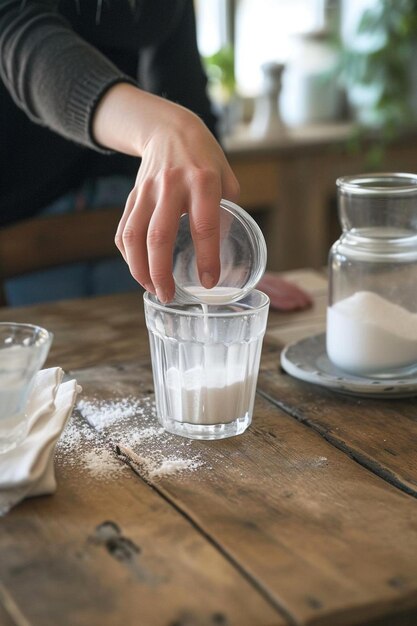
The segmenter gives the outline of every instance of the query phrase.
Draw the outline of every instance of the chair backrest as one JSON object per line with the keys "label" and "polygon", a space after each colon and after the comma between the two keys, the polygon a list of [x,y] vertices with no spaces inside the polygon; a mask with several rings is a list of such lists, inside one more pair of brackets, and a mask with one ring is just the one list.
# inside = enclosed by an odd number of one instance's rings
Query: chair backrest
{"label": "chair backrest", "polygon": [[119,207],[79,212],[68,214],[35,217],[18,222],[0,229],[0,305],[7,305],[4,289],[4,281],[33,271],[46,269],[69,263],[96,260],[120,255],[114,243],[114,236],[123,210]]}

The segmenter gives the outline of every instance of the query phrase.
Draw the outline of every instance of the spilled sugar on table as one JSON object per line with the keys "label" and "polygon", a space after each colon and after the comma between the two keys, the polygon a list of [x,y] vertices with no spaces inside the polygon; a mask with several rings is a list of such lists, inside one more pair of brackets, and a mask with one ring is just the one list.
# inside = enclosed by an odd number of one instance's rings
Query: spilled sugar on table
{"label": "spilled sugar on table", "polygon": [[120,625],[159,626],[415,626],[417,622],[417,408],[416,399],[384,400],[347,396],[291,378],[279,367],[279,355],[284,344],[324,330],[327,293],[326,280],[317,272],[297,271],[287,275],[312,293],[315,305],[308,311],[289,313],[271,312],[263,352],[253,424],[243,436],[212,442],[184,440],[161,432],[156,421],[148,343],[140,295],[131,294],[0,311],[1,318],[42,324],[56,334],[48,365],[59,365],[75,376],[83,388],[81,402],[56,452],[58,489],[54,496],[27,500],[0,520],[0,624],[20,626],[116,626]]}

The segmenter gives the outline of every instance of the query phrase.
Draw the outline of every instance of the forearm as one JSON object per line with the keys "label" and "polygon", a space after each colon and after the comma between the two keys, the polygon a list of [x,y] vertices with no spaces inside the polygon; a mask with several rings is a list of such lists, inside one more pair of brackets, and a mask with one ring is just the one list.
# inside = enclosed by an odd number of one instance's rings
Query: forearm
{"label": "forearm", "polygon": [[190,133],[194,124],[197,130],[202,124],[198,117],[182,107],[157,96],[145,92],[132,85],[125,83],[118,83],[106,92],[100,101],[95,111],[92,122],[92,132],[94,140],[100,145],[106,148],[135,156],[142,156],[149,139],[156,134],[167,132],[171,135],[183,134],[185,130]]}
{"label": "forearm", "polygon": [[16,103],[33,121],[47,126],[64,137],[91,147],[96,147],[91,136],[91,119],[97,104],[105,92],[118,82],[132,80],[121,72],[99,52],[75,33],[68,22],[54,10],[56,3],[52,0],[34,0],[24,3],[20,0],[3,0],[0,4],[0,75]]}

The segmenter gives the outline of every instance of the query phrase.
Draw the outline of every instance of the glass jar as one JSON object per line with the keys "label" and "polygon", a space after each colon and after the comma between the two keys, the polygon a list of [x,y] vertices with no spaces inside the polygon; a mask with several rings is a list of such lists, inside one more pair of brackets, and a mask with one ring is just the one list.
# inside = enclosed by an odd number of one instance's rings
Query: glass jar
{"label": "glass jar", "polygon": [[412,375],[417,372],[417,175],[397,173],[380,173],[376,174],[345,177],[337,179],[339,216],[343,231],[341,238],[331,247],[329,259],[329,300],[327,314],[326,344],[328,357],[341,370],[355,375],[376,378],[397,378]]}

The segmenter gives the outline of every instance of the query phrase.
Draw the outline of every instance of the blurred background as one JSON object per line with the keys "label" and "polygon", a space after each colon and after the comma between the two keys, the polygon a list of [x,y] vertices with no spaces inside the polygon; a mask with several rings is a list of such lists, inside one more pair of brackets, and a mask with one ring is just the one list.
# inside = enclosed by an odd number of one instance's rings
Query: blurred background
{"label": "blurred background", "polygon": [[198,44],[210,81],[210,94],[221,120],[221,138],[227,154],[241,185],[241,203],[259,222],[267,238],[270,270],[287,270],[303,267],[323,267],[326,263],[329,249],[340,233],[336,201],[336,180],[339,176],[377,171],[416,172],[417,68],[417,0],[196,0]]}
{"label": "blurred background", "polygon": [[[330,247],[340,234],[336,197],[336,179],[340,176],[377,171],[416,172],[417,68],[417,0],[195,0],[199,52],[209,78],[209,92],[219,118],[219,137],[241,187],[240,205],[251,214],[263,230],[268,248],[268,271],[284,271],[302,268],[323,268],[326,264]],[[116,193],[108,187],[96,202],[101,213],[94,210],[64,216],[52,215],[0,229],[0,302],[14,305],[105,293],[138,288],[114,245],[114,235],[130,186]],[[55,292],[51,288],[53,272],[57,274]],[[13,296],[7,280],[14,279]],[[64,265],[72,263],[66,275]]]}
{"label": "blurred background", "polygon": [[268,88],[268,77],[279,82],[278,105],[282,121],[289,126],[311,123],[351,119],[366,127],[379,128],[388,134],[405,125],[415,124],[417,104],[417,1],[410,0],[196,0],[198,39],[199,48],[211,80],[211,96],[220,110],[233,103],[234,114],[223,128],[226,134],[233,130],[232,126],[241,121],[248,121],[256,108],[256,101]]}

